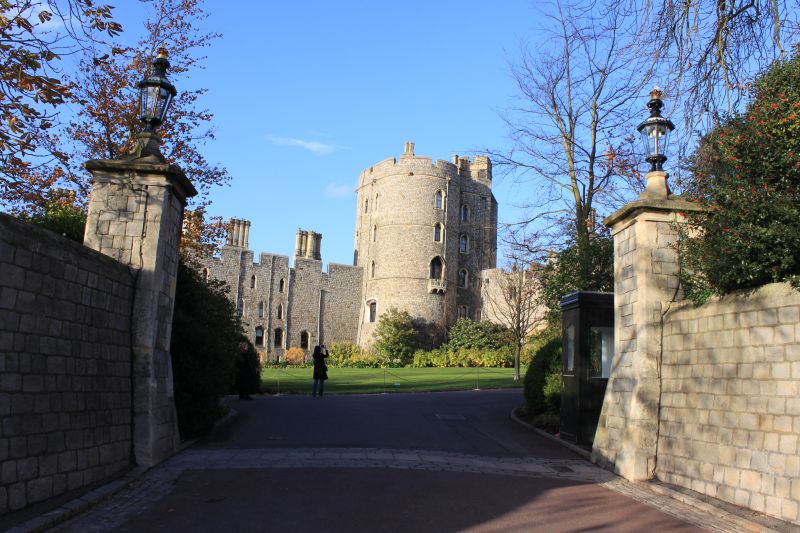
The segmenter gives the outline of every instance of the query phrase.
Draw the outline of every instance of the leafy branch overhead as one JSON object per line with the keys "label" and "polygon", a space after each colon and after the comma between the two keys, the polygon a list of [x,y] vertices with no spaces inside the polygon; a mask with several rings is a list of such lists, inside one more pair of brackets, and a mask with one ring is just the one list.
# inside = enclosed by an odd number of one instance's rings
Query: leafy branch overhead
{"label": "leafy branch overhead", "polygon": [[122,31],[122,27],[112,19],[112,7],[104,4],[95,5],[91,0],[45,1],[21,0],[0,2],[0,107],[0,191],[4,194],[11,188],[24,191],[36,187],[37,183],[31,183],[31,175],[39,170],[40,166],[55,158],[64,162],[69,158],[65,152],[48,150],[47,133],[58,123],[58,107],[75,97],[75,85],[60,71],[61,59],[83,53],[93,47],[104,47],[101,37],[114,37]]}
{"label": "leafy branch overhead", "polygon": [[688,193],[706,210],[687,214],[688,221],[700,230],[695,236],[685,235],[682,243],[683,275],[689,296],[699,301],[710,294],[723,294],[736,289],[787,280],[797,282],[800,278],[800,123],[800,51],[789,60],[776,62],[756,80],[751,94],[752,98],[744,113],[728,118],[703,138],[694,159],[694,179]]}

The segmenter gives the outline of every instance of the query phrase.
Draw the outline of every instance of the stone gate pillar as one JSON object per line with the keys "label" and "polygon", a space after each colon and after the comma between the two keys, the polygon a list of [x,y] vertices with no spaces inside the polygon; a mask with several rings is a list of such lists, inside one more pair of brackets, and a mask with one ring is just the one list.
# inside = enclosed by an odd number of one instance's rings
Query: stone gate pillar
{"label": "stone gate pillar", "polygon": [[638,200],[627,204],[603,222],[610,227],[614,242],[614,304],[615,354],[593,445],[592,460],[609,468],[629,480],[644,480],[654,477],[660,395],[660,368],[662,316],[667,304],[675,299],[679,286],[676,224],[682,219],[680,213],[699,209],[696,205],[670,193],[667,183],[667,173],[652,171],[646,175],[647,187]]}
{"label": "stone gate pillar", "polygon": [[131,157],[118,160],[91,160],[84,165],[92,174],[92,185],[84,241],[85,245],[132,267],[136,273],[132,331],[133,355],[133,433],[135,462],[140,465],[152,466],[174,453],[179,443],[172,379],[170,343],[182,218],[187,198],[196,195],[196,190],[179,167],[167,163],[158,150],[159,138],[152,133],[142,133],[136,152]]}

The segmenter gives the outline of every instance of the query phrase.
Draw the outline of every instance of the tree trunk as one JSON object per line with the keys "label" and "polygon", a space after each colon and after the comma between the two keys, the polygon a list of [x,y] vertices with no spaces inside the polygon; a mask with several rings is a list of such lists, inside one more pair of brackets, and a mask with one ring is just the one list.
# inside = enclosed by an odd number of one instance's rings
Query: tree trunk
{"label": "tree trunk", "polygon": [[515,343],[514,364],[514,381],[520,381],[520,353],[521,349],[519,340]]}

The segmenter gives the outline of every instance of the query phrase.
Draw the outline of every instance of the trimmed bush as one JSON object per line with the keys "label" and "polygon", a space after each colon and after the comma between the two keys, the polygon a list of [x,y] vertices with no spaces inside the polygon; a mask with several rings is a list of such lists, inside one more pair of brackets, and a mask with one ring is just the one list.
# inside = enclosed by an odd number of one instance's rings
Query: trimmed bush
{"label": "trimmed bush", "polygon": [[525,409],[528,414],[535,415],[547,412],[557,412],[560,407],[562,343],[560,338],[552,338],[535,353],[524,377],[524,387]]}
{"label": "trimmed bush", "polygon": [[450,329],[448,335],[449,340],[442,348],[456,351],[464,349],[484,349],[495,350],[512,343],[513,339],[509,337],[509,332],[502,326],[486,321],[478,322],[463,318],[457,321]]}
{"label": "trimmed bush", "polygon": [[418,345],[418,333],[411,317],[406,311],[399,311],[395,308],[391,308],[380,316],[374,334],[375,342],[373,346],[374,353],[377,358],[389,365],[393,364],[403,366],[411,362],[414,352]]}
{"label": "trimmed bush", "polygon": [[305,352],[301,348],[295,347],[289,347],[284,354],[284,361],[289,365],[300,365],[305,363]]}
{"label": "trimmed bush", "polygon": [[513,366],[513,349],[508,346],[502,349],[492,350],[464,349],[457,351],[449,350],[444,348],[430,351],[418,351],[414,354],[411,366],[420,368],[425,367],[435,367],[439,368],[454,367],[484,367],[507,368]]}
{"label": "trimmed bush", "polygon": [[333,367],[346,367],[351,359],[355,359],[361,356],[361,351],[357,344],[346,342],[341,343],[335,343],[328,346],[329,357],[328,360],[328,364]]}
{"label": "trimmed bush", "polygon": [[171,346],[175,400],[180,433],[183,438],[190,438],[207,433],[224,413],[220,399],[229,392],[234,379],[234,370],[243,334],[234,306],[228,297],[224,283],[217,281],[202,282],[198,273],[182,262],[178,266]]}

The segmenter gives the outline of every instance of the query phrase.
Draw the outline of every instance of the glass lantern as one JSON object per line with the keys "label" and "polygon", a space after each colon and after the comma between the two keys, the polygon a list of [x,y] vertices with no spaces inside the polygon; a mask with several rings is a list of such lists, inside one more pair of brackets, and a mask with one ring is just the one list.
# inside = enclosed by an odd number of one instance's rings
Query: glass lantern
{"label": "glass lantern", "polygon": [[140,92],[139,112],[140,118],[145,124],[145,131],[154,133],[157,127],[162,124],[172,100],[177,93],[176,89],[167,79],[166,72],[169,67],[166,49],[162,46],[159,50],[157,57],[154,61],[152,74],[138,84]]}
{"label": "glass lantern", "polygon": [[647,105],[651,113],[650,117],[643,121],[637,128],[641,135],[642,141],[647,155],[646,159],[651,165],[650,171],[663,171],[663,164],[667,159],[665,155],[670,132],[674,129],[674,124],[668,119],[661,116],[661,110],[663,107],[663,103],[661,99],[662,93],[657,86],[650,93],[651,99]]}

